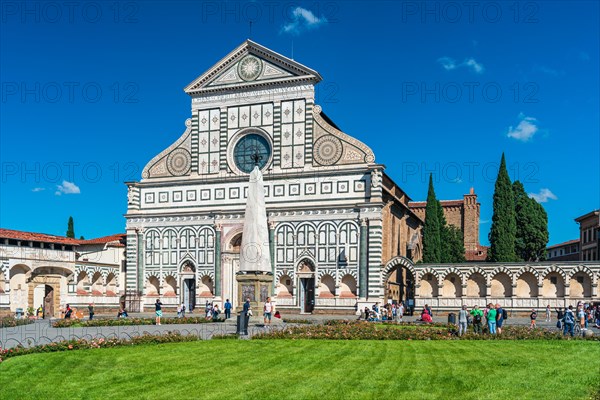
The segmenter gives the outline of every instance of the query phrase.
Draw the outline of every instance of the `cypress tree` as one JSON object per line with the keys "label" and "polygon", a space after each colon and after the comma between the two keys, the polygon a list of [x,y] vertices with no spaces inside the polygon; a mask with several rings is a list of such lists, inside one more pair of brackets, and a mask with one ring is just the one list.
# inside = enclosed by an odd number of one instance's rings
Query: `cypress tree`
{"label": "cypress tree", "polygon": [[74,223],[73,218],[74,217],[70,216],[68,222],[68,228],[66,233],[66,237],[73,238],[75,238]]}
{"label": "cypress tree", "polygon": [[444,229],[446,233],[448,240],[448,245],[447,262],[454,263],[462,262],[466,261],[465,257],[464,240],[462,231],[458,228],[452,225],[447,225]]}
{"label": "cypress tree", "polygon": [[517,260],[522,261],[536,261],[545,259],[545,251],[548,240],[547,215],[542,205],[526,194],[524,187],[521,182],[515,181],[513,185],[516,225],[515,251]]}
{"label": "cypress tree", "polygon": [[428,263],[437,263],[441,262],[441,227],[439,219],[440,207],[435,195],[433,184],[432,176],[430,173],[427,201],[425,212],[425,222],[423,228],[423,262]]}
{"label": "cypress tree", "polygon": [[515,250],[516,224],[514,198],[512,185],[507,171],[504,153],[502,153],[502,157],[493,195],[493,213],[491,230],[489,234],[490,248],[488,255],[489,261],[496,262],[511,262],[515,260]]}
{"label": "cypress tree", "polygon": [[536,261],[546,260],[546,248],[549,240],[548,223],[548,217],[546,212],[543,206],[534,199],[530,197],[530,201],[531,201],[535,210],[535,215],[534,226],[536,226],[537,247],[536,248],[534,257],[531,258]]}
{"label": "cypress tree", "polygon": [[440,263],[448,263],[452,262],[451,236],[451,232],[449,230],[440,200],[436,200],[437,205],[437,209],[438,221],[440,229]]}

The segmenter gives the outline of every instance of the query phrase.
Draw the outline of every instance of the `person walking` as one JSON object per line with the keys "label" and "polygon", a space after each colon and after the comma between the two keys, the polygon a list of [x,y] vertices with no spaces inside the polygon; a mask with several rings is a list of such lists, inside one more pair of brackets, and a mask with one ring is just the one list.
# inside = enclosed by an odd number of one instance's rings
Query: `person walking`
{"label": "person walking", "polygon": [[490,334],[495,335],[496,333],[496,320],[497,312],[492,303],[488,303],[488,311],[487,315],[488,321],[488,329]]}
{"label": "person walking", "polygon": [[399,322],[403,322],[403,315],[405,310],[403,301],[402,303],[401,301],[398,307],[397,314],[398,314]]}
{"label": "person walking", "polygon": [[458,318],[459,336],[463,334],[467,333],[468,317],[467,306],[463,305],[461,310],[460,310],[458,314]]}
{"label": "person walking", "polygon": [[530,328],[533,329],[537,327],[536,325],[537,313],[535,309],[532,309],[532,311],[530,315],[531,325],[530,323]]}
{"label": "person walking", "polygon": [[273,310],[273,304],[270,297],[267,297],[266,301],[264,304],[263,309],[264,323],[270,325],[271,323],[272,314]]}
{"label": "person walking", "polygon": [[546,312],[546,317],[545,321],[547,322],[551,322],[551,309],[549,304],[548,304],[545,310]]}
{"label": "person walking", "polygon": [[181,306],[180,304],[177,308],[177,318],[181,318],[181,314],[182,308],[181,310]]}
{"label": "person walking", "polygon": [[185,318],[186,307],[184,303],[182,301],[181,306],[181,314],[182,318]]}
{"label": "person walking", "polygon": [[229,299],[226,299],[226,301],[224,305],[225,319],[227,319],[231,318],[231,313],[232,305]]}
{"label": "person walking", "polygon": [[93,318],[95,313],[94,310],[94,304],[92,303],[91,302],[88,306],[89,320],[91,321]]}
{"label": "person walking", "polygon": [[477,334],[481,334],[482,332],[483,311],[481,309],[480,310],[478,305],[475,305],[475,306],[470,312],[473,318],[473,325],[474,333]]}
{"label": "person walking", "polygon": [[246,301],[243,306],[243,312],[245,315],[249,315],[250,309],[251,309],[250,298],[247,298]]}
{"label": "person walking", "polygon": [[581,328],[581,330],[583,330],[587,328],[587,322],[586,313],[583,304],[580,304],[578,307],[577,314],[577,318]]}
{"label": "person walking", "polygon": [[497,333],[500,334],[502,333],[502,328],[504,320],[504,310],[498,302],[495,307],[497,315],[496,316],[496,325]]}
{"label": "person walking", "polygon": [[563,335],[567,335],[567,331],[573,338],[574,334],[574,329],[575,317],[573,311],[572,312],[573,307],[570,305],[566,310],[564,314],[563,321]]}
{"label": "person walking", "polygon": [[66,319],[70,319],[73,311],[68,303],[67,305],[66,303],[65,313],[64,318]]}
{"label": "person walking", "polygon": [[161,325],[162,309],[162,304],[160,300],[161,299],[156,299],[155,306],[155,316],[156,314],[155,320],[155,324],[157,325]]}

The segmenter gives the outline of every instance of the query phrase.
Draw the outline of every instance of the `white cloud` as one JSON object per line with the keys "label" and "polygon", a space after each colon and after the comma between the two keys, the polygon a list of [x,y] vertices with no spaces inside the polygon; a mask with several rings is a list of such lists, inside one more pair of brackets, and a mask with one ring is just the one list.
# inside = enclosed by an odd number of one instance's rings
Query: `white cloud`
{"label": "white cloud", "polygon": [[529,197],[530,197],[534,199],[539,203],[545,203],[549,201],[547,200],[558,200],[557,196],[552,193],[550,189],[546,188],[542,188],[539,193],[529,193]]}
{"label": "white cloud", "polygon": [[474,72],[478,74],[482,74],[484,72],[484,68],[482,64],[477,62],[474,58],[469,58],[463,62],[464,65],[468,67]]}
{"label": "white cloud", "polygon": [[449,57],[441,57],[436,61],[441,64],[444,69],[448,71],[457,69],[463,67],[470,69],[473,72],[477,74],[482,74],[485,69],[483,65],[475,60],[475,59],[471,57],[466,59],[461,63],[457,63],[457,61]]}
{"label": "white cloud", "polygon": [[453,70],[457,68],[457,65],[455,60],[451,58],[447,57],[442,57],[437,60],[439,64],[441,64],[444,69],[449,70]]}
{"label": "white cloud", "polygon": [[542,65],[540,66],[536,66],[532,69],[537,72],[538,71],[544,74],[555,77],[565,75],[564,71],[557,70],[549,67],[547,66]]}
{"label": "white cloud", "polygon": [[539,130],[538,123],[537,119],[532,117],[528,117],[521,113],[519,116],[520,122],[516,127],[510,126],[507,133],[507,136],[524,142],[529,141]]}
{"label": "white cloud", "polygon": [[318,17],[311,11],[301,7],[296,7],[292,12],[292,16],[291,21],[287,23],[282,26],[281,32],[290,34],[294,35],[298,35],[304,31],[314,29],[327,22],[327,20],[324,16]]}
{"label": "white cloud", "polygon": [[57,190],[55,193],[56,195],[69,194],[80,194],[80,188],[74,183],[66,181],[63,181],[61,185],[57,185]]}
{"label": "white cloud", "polygon": [[37,187],[35,188],[34,188],[30,191],[34,192],[38,192],[46,190],[44,189],[46,188]]}

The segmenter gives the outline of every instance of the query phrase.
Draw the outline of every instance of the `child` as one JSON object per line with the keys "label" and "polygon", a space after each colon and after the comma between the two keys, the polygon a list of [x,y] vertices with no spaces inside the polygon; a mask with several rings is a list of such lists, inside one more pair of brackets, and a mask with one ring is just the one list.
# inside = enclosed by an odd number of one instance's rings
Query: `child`
{"label": "child", "polygon": [[530,327],[531,329],[536,328],[536,325],[537,313],[534,308],[532,311],[530,315],[531,323]]}

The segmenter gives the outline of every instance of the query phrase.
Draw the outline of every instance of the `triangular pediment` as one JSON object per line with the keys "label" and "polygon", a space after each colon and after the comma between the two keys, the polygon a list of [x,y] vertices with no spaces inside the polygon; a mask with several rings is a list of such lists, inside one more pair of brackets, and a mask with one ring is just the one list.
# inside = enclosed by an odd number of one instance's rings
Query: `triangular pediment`
{"label": "triangular pediment", "polygon": [[202,75],[187,86],[184,90],[190,95],[197,95],[221,91],[240,90],[272,86],[314,83],[321,81],[321,76],[315,71],[293,60],[275,52],[250,40],[247,40],[239,46]]}

